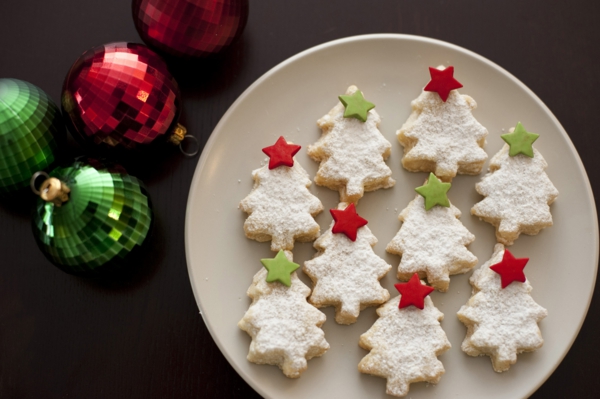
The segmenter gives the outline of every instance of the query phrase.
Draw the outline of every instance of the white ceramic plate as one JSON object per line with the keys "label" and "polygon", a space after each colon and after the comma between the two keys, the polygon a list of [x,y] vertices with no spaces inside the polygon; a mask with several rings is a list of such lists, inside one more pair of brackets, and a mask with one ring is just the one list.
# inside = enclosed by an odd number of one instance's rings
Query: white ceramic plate
{"label": "white ceramic plate", "polygon": [[[472,96],[479,104],[473,115],[490,131],[485,149],[490,157],[504,145],[500,135],[519,121],[529,130],[541,134],[535,145],[550,165],[546,172],[561,194],[551,208],[555,225],[534,236],[521,236],[510,250],[518,257],[531,258],[525,272],[533,287],[532,298],[549,311],[549,316],[539,324],[546,344],[534,353],[521,354],[508,372],[495,374],[488,357],[470,358],[459,349],[466,330],[455,316],[472,292],[468,280],[471,273],[452,277],[448,293],[432,293],[433,302],[445,315],[442,325],[453,347],[440,357],[447,371],[438,385],[412,384],[408,397],[512,398],[527,397],[546,380],[567,353],[583,322],[593,292],[598,260],[598,226],[591,188],[577,152],[558,121],[534,93],[506,71],[481,56],[451,44],[422,37],[386,34],[353,37],[323,44],[296,55],[267,72],[237,99],[220,121],[204,149],[191,186],[186,219],[186,251],[191,284],[203,318],[219,348],[238,373],[260,394],[269,398],[386,398],[384,379],[358,373],[356,364],[368,353],[357,345],[359,338],[377,318],[373,307],[362,312],[357,323],[348,327],[335,324],[333,308],[322,309],[328,318],[323,328],[331,347],[324,356],[308,361],[308,369],[297,381],[286,378],[276,366],[256,365],[245,360],[251,338],[236,326],[251,302],[245,294],[254,274],[262,267],[259,259],[273,256],[267,244],[246,239],[242,228],[246,215],[236,206],[252,189],[251,170],[260,167],[265,157],[260,148],[273,144],[280,135],[303,146],[296,158],[313,178],[318,165],[306,155],[306,148],[321,136],[315,120],[328,112],[350,84],[357,84],[382,117],[381,132],[392,144],[392,154],[387,162],[397,182],[394,188],[366,193],[357,209],[379,241],[373,250],[394,267],[381,282],[394,297],[398,257],[385,253],[385,247],[401,226],[396,216],[415,195],[414,188],[424,181],[426,173],[409,173],[401,167],[402,149],[394,134],[410,114],[410,101],[417,97],[429,79],[428,66],[454,65],[456,78],[465,86],[459,92]],[[494,228],[470,215],[470,207],[481,199],[473,187],[481,176],[457,176],[448,197],[463,213],[461,221],[477,238],[470,248],[481,264],[489,258],[495,243]],[[311,191],[321,199],[326,210],[316,218],[323,232],[332,220],[327,210],[337,205],[338,193],[312,184]],[[300,264],[314,256],[313,244],[295,244],[294,260]],[[298,273],[310,287],[308,276]]]}

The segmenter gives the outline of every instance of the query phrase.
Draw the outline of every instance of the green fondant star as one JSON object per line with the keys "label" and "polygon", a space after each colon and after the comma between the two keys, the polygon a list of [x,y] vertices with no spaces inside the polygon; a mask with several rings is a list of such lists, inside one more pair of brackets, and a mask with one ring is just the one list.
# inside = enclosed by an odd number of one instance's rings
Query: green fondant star
{"label": "green fondant star", "polygon": [[421,195],[425,198],[425,209],[428,210],[436,205],[440,205],[445,207],[449,207],[450,205],[447,195],[447,191],[450,189],[451,185],[450,183],[444,183],[439,180],[432,172],[430,175],[426,184],[422,186],[415,188],[415,191]]}
{"label": "green fondant star", "polygon": [[358,89],[354,94],[350,95],[341,95],[338,97],[339,99],[345,107],[344,117],[348,118],[352,117],[361,120],[362,122],[366,122],[368,113],[369,110],[373,109],[376,105],[364,99],[362,92]]}
{"label": "green fondant star", "polygon": [[270,283],[276,281],[278,281],[287,286],[291,286],[291,279],[290,274],[299,268],[299,264],[294,263],[288,260],[283,250],[280,250],[273,259],[261,259],[261,262],[268,271],[266,281]]}
{"label": "green fondant star", "polygon": [[534,156],[532,145],[537,139],[539,136],[539,134],[531,133],[526,131],[526,130],[520,122],[518,122],[513,132],[511,133],[501,135],[501,138],[510,146],[509,155],[514,156],[518,154],[523,154],[529,157],[533,158]]}

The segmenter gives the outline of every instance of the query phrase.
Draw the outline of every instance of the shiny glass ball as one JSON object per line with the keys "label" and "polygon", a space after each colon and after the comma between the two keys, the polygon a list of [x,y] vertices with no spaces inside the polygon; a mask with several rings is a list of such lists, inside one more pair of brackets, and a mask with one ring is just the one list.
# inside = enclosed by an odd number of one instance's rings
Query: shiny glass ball
{"label": "shiny glass ball", "polygon": [[75,139],[85,144],[99,145],[103,148],[121,148],[132,149],[139,145],[144,145],[168,134],[177,121],[180,111],[180,97],[178,85],[160,56],[142,44],[119,42],[94,47],[81,55],[69,70],[63,85],[62,106],[68,124]]}
{"label": "shiny glass ball", "polygon": [[181,57],[205,57],[219,52],[228,46],[243,33],[248,17],[248,0],[133,0],[132,9],[134,22],[142,40],[150,46],[168,54]]}
{"label": "shiny glass ball", "polygon": [[92,276],[119,269],[127,265],[130,254],[142,248],[150,233],[153,220],[152,204],[148,192],[142,183],[136,178],[127,174],[122,167],[91,159],[77,159],[71,166],[55,168],[49,175],[56,178],[68,187],[69,191],[67,200],[59,206],[39,198],[34,209],[32,221],[33,233],[37,244],[49,261],[64,271],[75,275]]}
{"label": "shiny glass ball", "polygon": [[58,149],[56,138],[65,130],[58,107],[44,91],[30,83],[15,79],[0,79],[0,195],[5,195],[29,186],[30,177],[37,171],[46,169],[52,165],[56,160]]}

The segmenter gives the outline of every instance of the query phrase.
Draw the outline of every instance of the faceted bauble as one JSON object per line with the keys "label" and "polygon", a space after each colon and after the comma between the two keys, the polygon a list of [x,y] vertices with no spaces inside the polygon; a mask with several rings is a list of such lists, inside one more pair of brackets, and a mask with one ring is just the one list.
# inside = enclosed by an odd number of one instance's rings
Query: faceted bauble
{"label": "faceted bauble", "polygon": [[180,96],[178,86],[161,57],[144,45],[121,42],[107,44],[95,47],[82,54],[73,65],[68,73],[63,86],[62,101],[63,111],[73,135],[78,141],[107,148],[120,147],[130,149],[142,144],[148,144],[160,137],[164,137],[176,123],[180,112]]}
{"label": "faceted bauble", "polygon": [[124,266],[130,258],[132,251],[138,251],[149,235],[153,219],[151,201],[145,188],[138,179],[127,174],[123,168],[91,159],[78,159],[71,166],[55,168],[49,175],[58,179],[70,189],[68,200],[59,206],[39,198],[33,213],[33,232],[37,243],[44,254],[51,262],[66,272],[77,275],[92,276],[115,270]]}
{"label": "faceted bauble", "polygon": [[248,0],[133,0],[132,7],[133,17],[137,30],[144,42],[156,49],[175,56],[184,57],[203,57],[217,53],[232,43],[243,32],[248,16]]}
{"label": "faceted bauble", "polygon": [[24,81],[13,79],[0,79],[0,196],[18,190],[28,186],[32,175],[37,171],[46,169],[52,165],[56,158],[57,152],[57,144],[56,137],[64,131],[63,123],[57,105],[39,88]]}

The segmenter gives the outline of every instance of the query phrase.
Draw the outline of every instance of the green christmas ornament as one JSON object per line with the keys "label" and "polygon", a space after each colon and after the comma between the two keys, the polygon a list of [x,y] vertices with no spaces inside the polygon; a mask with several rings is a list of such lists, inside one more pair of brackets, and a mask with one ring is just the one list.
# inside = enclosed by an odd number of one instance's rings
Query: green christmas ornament
{"label": "green christmas ornament", "polygon": [[55,103],[39,88],[29,83],[15,79],[0,79],[0,196],[18,190],[28,186],[33,173],[50,167],[55,161],[58,146],[55,137],[64,130],[59,110]]}
{"label": "green christmas ornament", "polygon": [[149,235],[153,219],[151,203],[148,193],[142,183],[134,177],[127,174],[123,168],[117,165],[108,165],[92,159],[78,159],[72,166],[57,168],[51,172],[39,189],[40,196],[34,209],[32,225],[36,242],[46,257],[55,265],[64,271],[77,275],[92,276],[121,268],[130,258],[129,254],[133,251],[137,252]]}

